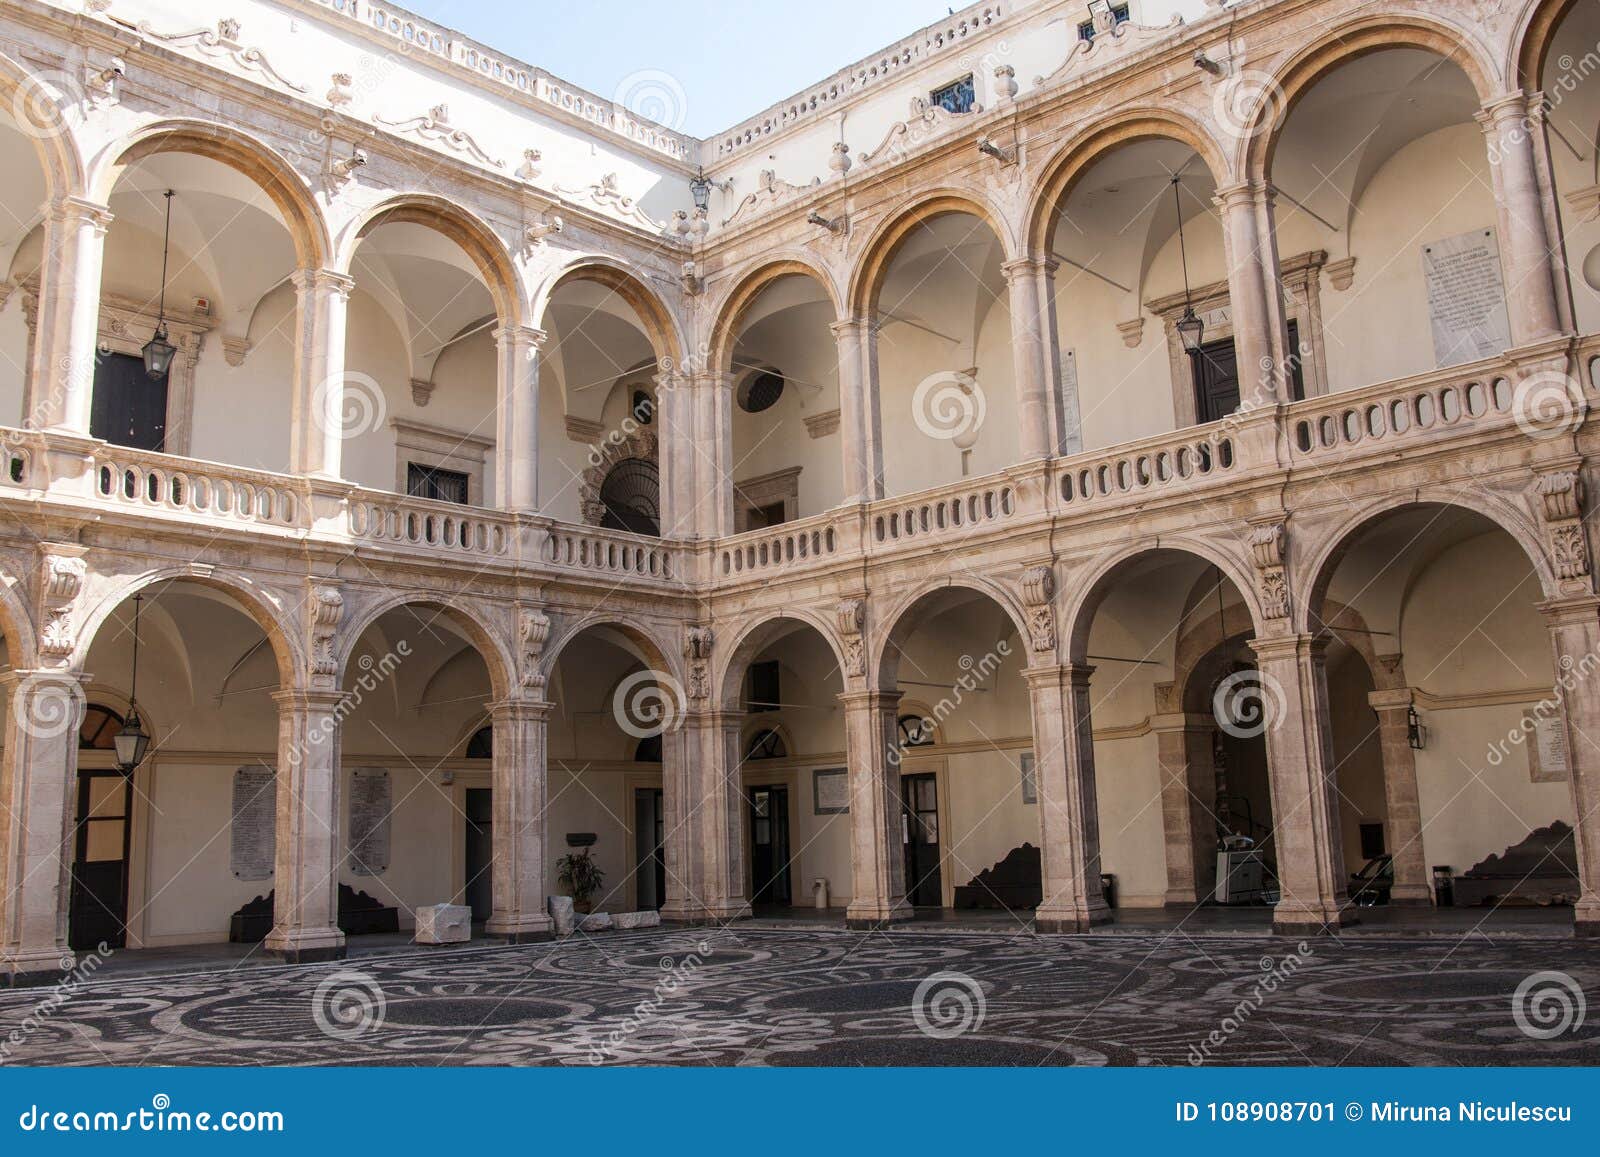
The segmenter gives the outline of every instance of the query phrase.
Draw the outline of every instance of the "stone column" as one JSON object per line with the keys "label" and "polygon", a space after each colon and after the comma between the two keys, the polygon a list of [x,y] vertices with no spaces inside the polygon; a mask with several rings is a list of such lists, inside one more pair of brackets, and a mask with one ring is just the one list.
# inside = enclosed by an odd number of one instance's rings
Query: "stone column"
{"label": "stone column", "polygon": [[1513,343],[1519,348],[1558,337],[1562,329],[1550,248],[1550,231],[1545,220],[1535,149],[1535,129],[1524,94],[1518,92],[1488,103],[1477,116],[1488,141],[1489,160],[1498,212],[1501,256],[1506,280],[1506,297]]}
{"label": "stone column", "polygon": [[1156,716],[1151,723],[1157,738],[1167,875],[1166,905],[1188,909],[1213,897],[1216,881],[1216,772],[1212,754],[1217,722],[1208,715],[1177,714]]}
{"label": "stone column", "polygon": [[901,692],[853,691],[838,696],[844,705],[849,786],[852,859],[852,898],[845,915],[848,928],[866,929],[912,918],[912,910],[905,896],[903,822],[897,718]]}
{"label": "stone column", "polygon": [[1100,852],[1089,688],[1093,667],[1072,664],[1029,668],[1023,673],[1029,687],[1040,817],[1043,898],[1034,918],[1038,932],[1084,932],[1111,919],[1100,882]]}
{"label": "stone column", "polygon": [[[1367,698],[1378,718],[1385,794],[1387,840],[1395,871],[1390,903],[1396,905],[1430,906],[1432,897],[1424,855],[1414,751],[1410,745],[1408,715],[1413,703],[1413,691],[1407,686],[1373,691]],[[1398,665],[1399,656],[1385,657],[1394,659]]]}
{"label": "stone column", "polygon": [[1270,406],[1291,400],[1289,381],[1284,364],[1286,334],[1274,334],[1274,317],[1282,318],[1281,304],[1275,308],[1274,299],[1280,296],[1279,266],[1266,187],[1244,183],[1217,190],[1216,203],[1222,211],[1229,270],[1229,289],[1242,407]]}
{"label": "stone column", "polygon": [[1265,734],[1275,843],[1281,895],[1273,916],[1273,931],[1288,935],[1307,935],[1358,922],[1347,897],[1347,877],[1339,835],[1325,668],[1326,639],[1305,634],[1253,639],[1251,646],[1257,656],[1266,729]]}
{"label": "stone column", "polygon": [[113,218],[107,207],[73,197],[62,197],[46,206],[42,240],[43,250],[35,330],[24,407],[24,426],[85,436],[89,434],[95,369],[97,361],[101,282],[105,237]]}
{"label": "stone column", "polygon": [[498,403],[496,453],[498,505],[505,510],[530,514],[538,511],[539,463],[538,433],[539,413],[539,357],[546,335],[542,330],[519,326],[499,328],[496,332],[498,373]]}
{"label": "stone column", "polygon": [[292,963],[339,959],[345,955],[345,935],[337,926],[337,894],[342,859],[340,721],[346,693],[288,688],[272,695],[279,708],[279,733],[276,778],[276,822],[274,927],[265,942],[266,949]]}
{"label": "stone column", "polygon": [[664,372],[656,376],[657,420],[660,432],[658,445],[662,536],[669,538],[691,538],[697,534],[695,519],[696,427],[693,390],[691,380],[679,374]]}
{"label": "stone column", "polygon": [[328,270],[300,270],[291,276],[297,299],[293,401],[291,417],[290,470],[299,474],[332,479],[340,478],[343,438],[362,430],[363,410],[348,411],[346,406],[365,407],[376,405],[376,398],[346,398],[345,344],[348,297],[355,284],[350,277]]}
{"label": "stone column", "polygon": [[664,745],[664,755],[675,746],[681,753],[681,764],[664,770],[668,784],[681,784],[681,791],[666,790],[668,898],[663,917],[688,923],[718,923],[750,916],[751,910],[746,895],[746,818],[738,746],[742,713],[715,711],[692,711],[682,716],[682,727],[668,735],[677,742]]}
{"label": "stone column", "polygon": [[533,699],[495,702],[489,706],[493,728],[493,811],[492,914],[485,928],[488,934],[516,944],[549,938],[552,923],[545,909],[548,890],[546,873],[547,723],[552,704]]}
{"label": "stone column", "polygon": [[1053,278],[1057,262],[1023,258],[1002,265],[1008,284],[1018,412],[1020,457],[1024,461],[1058,456],[1062,451],[1064,432],[1055,368],[1058,358],[1052,351],[1056,338],[1053,317]]}
{"label": "stone column", "polygon": [[882,430],[877,388],[877,323],[869,320],[856,318],[837,322],[830,326],[837,342],[839,367],[840,423],[844,504],[875,501],[884,495],[884,472],[882,450]]}
{"label": "stone column", "polygon": [[0,984],[50,983],[75,964],[74,955],[66,945],[76,785],[78,728],[85,702],[78,675],[64,670],[10,670],[0,676],[0,690],[7,702],[3,761],[0,765]]}
{"label": "stone column", "polygon": [[1581,937],[1600,938],[1600,691],[1592,682],[1600,677],[1600,601],[1589,594],[1546,602],[1540,606],[1550,630],[1557,672],[1556,692],[1564,708],[1571,772],[1571,785],[1576,822],[1574,835],[1581,894],[1575,908],[1575,934]]}
{"label": "stone column", "polygon": [[732,437],[733,376],[726,373],[708,373],[698,377],[695,386],[698,431],[694,452],[694,460],[698,471],[695,495],[699,508],[697,524],[702,537],[725,537],[733,532],[733,484],[735,471],[742,467],[748,469],[750,464],[734,463]]}

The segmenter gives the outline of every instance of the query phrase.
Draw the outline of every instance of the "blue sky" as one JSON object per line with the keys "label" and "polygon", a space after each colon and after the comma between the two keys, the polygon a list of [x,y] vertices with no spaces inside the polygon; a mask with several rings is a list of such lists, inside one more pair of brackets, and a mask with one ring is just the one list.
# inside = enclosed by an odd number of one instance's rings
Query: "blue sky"
{"label": "blue sky", "polygon": [[674,3],[616,0],[566,2],[495,0],[404,0],[407,8],[610,99],[624,94],[629,107],[645,113],[661,108],[672,125],[700,138],[731,126],[847,65],[948,14],[950,4],[925,0],[810,0],[803,4],[761,0],[678,0]]}

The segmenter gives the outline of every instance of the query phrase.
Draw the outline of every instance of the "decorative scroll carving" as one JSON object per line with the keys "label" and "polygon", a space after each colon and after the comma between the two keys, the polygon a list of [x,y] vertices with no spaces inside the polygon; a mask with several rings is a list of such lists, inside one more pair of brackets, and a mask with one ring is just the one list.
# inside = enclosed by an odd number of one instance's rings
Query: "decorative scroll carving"
{"label": "decorative scroll carving", "polygon": [[273,66],[260,49],[243,45],[239,40],[242,26],[238,19],[224,18],[217,22],[215,29],[198,29],[186,32],[168,34],[155,31],[148,21],[140,21],[137,27],[140,34],[175,48],[192,48],[202,55],[214,59],[228,59],[244,71],[257,73],[279,86],[304,95],[309,91],[307,87],[289,80]]}
{"label": "decorative scroll carving", "polygon": [[1052,651],[1056,646],[1055,618],[1052,601],[1055,593],[1055,578],[1053,568],[1047,564],[1024,569],[1020,579],[1023,602],[1027,610],[1027,622],[1032,650],[1039,652]]}
{"label": "decorative scroll carving", "polygon": [[545,681],[540,669],[542,654],[551,632],[552,625],[550,619],[537,607],[529,605],[519,606],[518,621],[518,632],[520,652],[520,685],[525,689],[541,692]]}
{"label": "decorative scroll carving", "polygon": [[376,115],[374,120],[399,132],[413,135],[425,141],[442,145],[453,151],[470,156],[483,164],[496,168],[504,168],[504,162],[489,155],[467,131],[451,126],[447,104],[439,104],[431,108],[427,114],[400,121],[393,121]]}
{"label": "decorative scroll carving", "polygon": [[555,191],[564,195],[583,199],[626,220],[632,221],[656,232],[664,232],[665,226],[651,217],[640,208],[634,199],[621,192],[618,176],[615,172],[604,174],[599,181],[587,187],[575,188],[557,186]]}
{"label": "decorative scroll carving", "polygon": [[1093,11],[1095,30],[1092,40],[1076,40],[1061,64],[1051,72],[1034,78],[1035,88],[1058,82],[1080,61],[1086,61],[1089,68],[1107,64],[1107,58],[1173,35],[1184,25],[1182,15],[1175,15],[1168,24],[1161,26],[1138,25],[1130,21],[1116,22],[1107,9],[1098,9]]}
{"label": "decorative scroll carving", "polygon": [[710,686],[709,667],[714,640],[714,635],[710,626],[692,625],[685,629],[684,644],[684,654],[689,663],[687,695],[692,700],[704,700],[710,698]]}
{"label": "decorative scroll carving", "polygon": [[858,161],[863,165],[872,163],[892,148],[891,159],[903,155],[913,147],[941,132],[953,123],[982,112],[982,106],[975,103],[967,113],[954,113],[921,97],[915,97],[911,103],[911,113],[907,120],[893,123],[875,149],[858,154]]}
{"label": "decorative scroll carving", "polygon": [[1258,571],[1258,588],[1264,617],[1268,619],[1283,619],[1289,616],[1289,594],[1284,565],[1286,556],[1286,528],[1284,522],[1271,522],[1255,525],[1250,532],[1250,546],[1253,560]]}
{"label": "decorative scroll carving", "polygon": [[336,641],[338,630],[344,611],[344,598],[337,588],[329,586],[318,586],[313,588],[311,604],[311,627],[310,672],[315,679],[330,680],[338,674]]}
{"label": "decorative scroll carving", "polygon": [[840,601],[837,608],[837,619],[843,643],[845,675],[863,677],[866,672],[864,629],[866,618],[866,603],[864,599],[854,598]]}
{"label": "decorative scroll carving", "polygon": [[1583,478],[1574,470],[1557,470],[1539,476],[1536,487],[1542,514],[1546,524],[1552,559],[1563,588],[1573,593],[1586,592],[1590,585],[1591,565],[1586,533],[1582,521],[1587,492]]}
{"label": "decorative scroll carving", "polygon": [[46,543],[43,548],[40,597],[43,627],[39,647],[42,656],[48,660],[68,660],[75,649],[77,640],[76,601],[83,588],[87,568],[81,548]]}
{"label": "decorative scroll carving", "polygon": [[803,185],[798,185],[778,177],[775,170],[761,170],[757,189],[745,197],[723,222],[724,226],[731,225],[749,210],[754,210],[756,206],[769,207],[794,198],[820,187],[821,180],[820,176]]}

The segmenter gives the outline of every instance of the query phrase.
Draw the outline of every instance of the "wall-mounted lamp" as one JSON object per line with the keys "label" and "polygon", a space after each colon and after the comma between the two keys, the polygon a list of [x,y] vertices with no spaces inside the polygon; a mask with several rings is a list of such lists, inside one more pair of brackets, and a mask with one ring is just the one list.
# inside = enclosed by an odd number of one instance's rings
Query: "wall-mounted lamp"
{"label": "wall-mounted lamp", "polygon": [[1409,746],[1416,751],[1425,748],[1426,736],[1426,731],[1413,704],[1407,708],[1407,734]]}
{"label": "wall-mounted lamp", "polygon": [[710,179],[706,177],[702,167],[697,169],[696,176],[690,179],[689,186],[694,205],[698,209],[707,209],[709,205],[709,199],[712,183]]}

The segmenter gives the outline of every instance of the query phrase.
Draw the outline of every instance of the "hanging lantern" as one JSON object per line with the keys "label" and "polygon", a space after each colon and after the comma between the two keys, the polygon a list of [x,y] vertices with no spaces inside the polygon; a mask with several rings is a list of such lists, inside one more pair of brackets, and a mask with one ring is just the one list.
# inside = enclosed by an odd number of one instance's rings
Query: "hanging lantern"
{"label": "hanging lantern", "polygon": [[166,204],[166,218],[163,247],[163,260],[158,318],[153,336],[143,347],[142,354],[147,375],[154,380],[164,380],[168,375],[177,350],[168,339],[164,316],[164,306],[167,283],[170,242],[170,228],[173,191],[169,190],[165,192]]}

